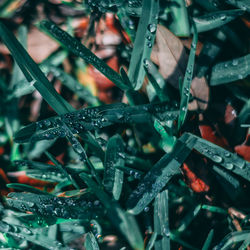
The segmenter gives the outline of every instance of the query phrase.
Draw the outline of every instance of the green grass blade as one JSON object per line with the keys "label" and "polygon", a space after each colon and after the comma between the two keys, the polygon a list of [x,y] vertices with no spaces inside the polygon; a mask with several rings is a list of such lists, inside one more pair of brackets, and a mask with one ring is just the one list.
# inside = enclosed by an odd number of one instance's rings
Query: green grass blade
{"label": "green grass blade", "polygon": [[55,24],[49,21],[45,20],[42,20],[39,26],[40,26],[41,30],[45,31],[49,34],[68,50],[75,55],[80,57],[86,61],[86,62],[91,64],[109,79],[113,82],[120,88],[124,90],[128,89],[128,87],[123,81],[120,75],[106,64],[104,61],[99,58],[83,45],[76,39],[71,36],[66,32],[61,29]]}
{"label": "green grass blade", "polygon": [[250,54],[247,55],[239,58],[235,58],[234,60],[223,62],[216,64],[212,69],[211,73],[210,84],[211,86],[215,86],[221,84],[228,83],[246,78],[250,73]]}
{"label": "green grass blade", "polygon": [[193,22],[195,23],[197,30],[198,33],[203,32],[204,32],[220,27],[231,21],[244,14],[244,11],[242,10],[237,9],[235,10],[230,10],[214,12],[207,14],[203,16],[197,17],[193,17]]}
{"label": "green grass blade", "polygon": [[47,195],[48,193],[39,189],[35,188],[32,186],[24,184],[18,183],[12,183],[5,185],[9,188],[12,188],[18,190],[20,190],[24,192],[31,192],[35,194],[45,194]]}
{"label": "green grass blade", "polygon": [[246,10],[246,11],[250,12],[250,4],[248,0],[226,0],[226,2],[232,5],[242,9],[242,10]]}
{"label": "green grass blade", "polygon": [[154,231],[159,237],[160,235],[159,239],[157,238],[155,242],[154,247],[155,250],[159,250],[163,249],[170,250],[170,236],[169,225],[168,204],[168,190],[166,190],[158,194],[155,200],[154,211]]}
{"label": "green grass blade", "polygon": [[190,34],[190,29],[188,13],[185,0],[177,0],[173,2],[171,2],[169,8],[171,17],[171,21],[169,25],[169,29],[177,36],[187,36],[187,38]]}
{"label": "green grass blade", "polygon": [[34,86],[40,93],[43,97],[57,113],[62,114],[66,113],[74,110],[56,91],[37,65],[32,59],[10,31],[0,22],[0,35],[3,41],[6,45],[10,51],[29,82],[33,81]]}
{"label": "green grass blade", "polygon": [[191,138],[188,134],[184,134],[181,138],[177,140],[176,144],[173,150],[170,154],[167,154],[160,159],[139,183],[135,190],[131,193],[128,199],[127,204],[127,208],[130,213],[134,214],[138,214],[143,211],[143,210],[157,195],[162,189],[170,180],[172,177],[180,172],[179,168],[184,161],[190,153],[196,141],[196,138]]}
{"label": "green grass blade", "polygon": [[96,240],[92,232],[88,232],[90,233],[87,233],[84,244],[85,248],[85,249],[90,250],[98,250],[100,249]]}
{"label": "green grass blade", "polygon": [[192,43],[189,57],[184,79],[181,93],[180,112],[180,113],[178,121],[178,130],[180,129],[184,122],[188,111],[188,104],[190,96],[190,90],[193,74],[195,58],[196,48],[198,40],[198,36],[195,24],[193,24],[194,33]]}
{"label": "green grass blade", "polygon": [[57,161],[55,157],[52,156],[49,152],[45,152],[45,153],[47,156],[55,165],[68,180],[74,185],[76,189],[80,189],[80,188],[77,183],[72,176],[68,173],[67,169],[66,169],[60,164],[61,163]]}
{"label": "green grass blade", "polygon": [[154,247],[157,236],[157,233],[154,232],[151,236],[149,241],[148,242],[147,247],[146,245],[146,250],[150,250],[154,248],[152,247]]}
{"label": "green grass blade", "polygon": [[209,233],[205,242],[202,248],[202,250],[209,250],[213,239],[214,234],[214,230],[212,229]]}
{"label": "green grass blade", "polygon": [[212,143],[201,138],[198,138],[195,145],[194,144],[194,149],[196,150],[214,162],[218,164],[228,170],[231,171],[237,175],[238,175],[249,181],[250,181],[250,163],[241,158],[235,154],[233,154],[230,152]]}
{"label": "green grass blade", "polygon": [[109,139],[108,144],[107,142],[107,147],[104,164],[105,168],[104,176],[103,180],[103,184],[107,192],[111,193],[113,196],[115,200],[119,200],[121,194],[123,182],[123,172],[117,167],[124,167],[125,163],[124,159],[120,157],[120,154],[124,154],[124,150],[125,150],[122,138],[118,135],[115,135]]}
{"label": "green grass blade", "polygon": [[135,90],[141,89],[145,75],[145,71],[143,65],[145,59],[149,59],[154,43],[157,26],[159,6],[158,0],[143,0],[142,7],[142,14],[140,18],[135,40],[134,45],[133,51],[131,57],[128,73],[128,76]]}
{"label": "green grass blade", "polygon": [[111,200],[108,195],[104,192],[102,188],[95,183],[89,176],[81,172],[80,176],[87,185],[99,199],[103,204],[106,207],[108,215],[113,224],[115,225],[124,236],[130,244],[133,249],[143,250],[144,248],[143,240],[141,235],[137,224],[135,218],[131,215],[122,210],[117,202]]}

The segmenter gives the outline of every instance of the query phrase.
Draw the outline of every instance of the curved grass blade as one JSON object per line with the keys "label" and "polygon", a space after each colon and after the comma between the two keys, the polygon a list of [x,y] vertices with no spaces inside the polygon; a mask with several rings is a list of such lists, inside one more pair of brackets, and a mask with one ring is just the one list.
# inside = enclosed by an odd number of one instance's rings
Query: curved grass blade
{"label": "curved grass blade", "polygon": [[207,14],[203,16],[197,17],[193,17],[193,22],[195,23],[197,30],[198,33],[203,32],[204,32],[220,27],[231,21],[244,14],[244,11],[239,9],[235,9],[237,10],[230,10],[214,12]]}
{"label": "curved grass blade", "polygon": [[234,60],[219,63],[215,65],[212,69],[210,81],[210,86],[214,86],[235,81],[243,79],[247,77],[250,73],[250,54],[247,55],[239,58],[232,59]]}
{"label": "curved grass blade", "polygon": [[246,11],[250,12],[250,4],[248,0],[226,0],[226,2],[232,5],[242,9],[242,10],[246,10]]}
{"label": "curved grass blade", "polygon": [[205,242],[202,248],[202,250],[209,250],[213,239],[214,234],[214,230],[212,229],[209,233]]}
{"label": "curved grass blade", "polygon": [[113,82],[120,88],[123,90],[127,90],[128,86],[124,83],[120,75],[106,64],[104,61],[99,58],[94,54],[80,42],[76,39],[71,36],[66,32],[61,29],[55,24],[49,21],[45,20],[42,20],[39,25],[40,29],[44,31],[49,34],[62,45],[68,50],[75,55],[80,57],[86,61],[86,62],[91,64],[109,79]]}
{"label": "curved grass blade", "polygon": [[103,204],[107,210],[107,214],[114,225],[124,236],[127,240],[133,249],[143,250],[144,248],[143,240],[141,235],[137,224],[135,218],[131,215],[122,210],[117,202],[111,200],[108,195],[104,192],[102,188],[95,183],[89,176],[81,172],[80,176],[87,185],[99,199]]}
{"label": "curved grass blade", "polygon": [[117,167],[124,167],[125,163],[124,159],[120,157],[120,154],[124,154],[124,150],[125,150],[122,138],[118,135],[115,135],[108,140],[107,146],[104,165],[105,169],[103,181],[103,184],[107,192],[111,193],[113,196],[115,200],[119,200],[121,194],[123,182],[123,172]]}
{"label": "curved grass blade", "polygon": [[169,29],[177,36],[183,36],[187,37],[190,36],[190,29],[188,13],[185,0],[177,0],[171,3],[170,1],[169,7],[171,18],[172,21],[171,21],[169,25]]}
{"label": "curved grass blade", "polygon": [[130,213],[135,214],[139,214],[157,195],[162,189],[170,180],[172,177],[180,172],[179,168],[184,161],[190,153],[197,139],[195,138],[191,138],[188,134],[184,133],[177,141],[175,146],[173,150],[170,154],[167,154],[160,159],[145,176],[139,183],[135,190],[131,193],[128,199],[127,204],[127,208]]}
{"label": "curved grass blade", "polygon": [[155,242],[154,247],[155,250],[159,250],[163,249],[170,250],[170,236],[169,225],[168,204],[168,190],[166,190],[158,194],[155,200],[154,211],[154,231],[159,237],[160,235],[159,239],[157,238]]}
{"label": "curved grass blade", "polygon": [[133,49],[132,53],[128,72],[128,76],[135,90],[141,89],[145,75],[145,71],[143,67],[144,61],[145,59],[149,59],[152,49],[154,43],[157,26],[159,6],[159,0],[143,0],[142,7],[142,14],[140,18]]}
{"label": "curved grass blade", "polygon": [[220,243],[213,248],[215,250],[223,250],[230,249],[230,247],[232,244],[240,242],[245,240],[249,238],[250,232],[249,230],[245,230],[247,231],[235,232],[229,233]]}
{"label": "curved grass blade", "polygon": [[14,188],[12,189],[20,190],[24,192],[31,192],[35,194],[41,194],[45,195],[45,194],[47,195],[48,193],[39,189],[35,188],[32,186],[24,184],[18,183],[12,183],[5,185],[9,188]]}
{"label": "curved grass blade", "polygon": [[27,227],[25,227],[17,225],[12,225],[7,223],[3,221],[0,221],[0,231],[9,235],[24,239],[31,242],[35,244],[43,247],[47,249],[60,249],[65,250],[69,248],[62,245],[64,244],[56,240],[52,240],[47,237],[43,236],[42,237],[41,230],[39,232],[39,229],[33,230],[35,229],[32,230]]}
{"label": "curved grass blade", "polygon": [[235,154],[233,154],[230,152],[212,143],[201,138],[199,138],[193,135],[190,136],[198,138],[197,139],[195,146],[194,144],[194,149],[221,166],[230,171],[231,171],[237,175],[238,175],[249,181],[250,181],[250,163],[241,158]]}
{"label": "curved grass blade", "polygon": [[152,247],[154,247],[157,236],[157,233],[154,232],[151,236],[149,240],[145,250],[150,250],[154,248]]}
{"label": "curved grass blade", "polygon": [[84,244],[85,248],[85,249],[92,250],[98,250],[100,249],[96,240],[92,232],[88,232],[90,233],[87,233]]}
{"label": "curved grass blade", "polygon": [[198,36],[195,24],[193,24],[194,33],[192,43],[189,57],[184,79],[182,87],[181,96],[180,109],[180,113],[178,121],[178,130],[180,129],[184,122],[188,111],[188,104],[190,96],[190,90],[193,74],[195,58],[196,48],[198,40]]}

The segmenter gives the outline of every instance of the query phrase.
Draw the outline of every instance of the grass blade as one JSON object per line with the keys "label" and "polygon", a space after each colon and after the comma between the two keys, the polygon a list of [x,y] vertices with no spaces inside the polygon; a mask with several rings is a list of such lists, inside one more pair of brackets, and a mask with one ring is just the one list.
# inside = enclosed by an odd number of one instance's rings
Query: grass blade
{"label": "grass blade", "polygon": [[214,12],[207,14],[203,16],[197,17],[193,17],[193,22],[195,23],[197,30],[198,33],[203,32],[205,32],[219,27],[231,21],[244,14],[244,11],[242,10],[237,9],[235,10],[230,10]]}
{"label": "grass blade", "polygon": [[144,248],[143,240],[141,235],[137,224],[135,218],[131,215],[127,213],[120,208],[119,204],[114,201],[111,200],[108,195],[104,192],[102,188],[95,183],[89,176],[81,172],[80,176],[87,185],[99,199],[103,204],[106,207],[108,215],[110,219],[117,228],[124,236],[130,244],[133,249],[143,250]]}
{"label": "grass blade", "polygon": [[183,83],[182,87],[181,96],[180,109],[180,113],[178,121],[178,130],[180,129],[184,122],[188,111],[188,104],[190,96],[190,90],[193,74],[195,58],[196,48],[198,40],[198,36],[195,24],[193,25],[194,33],[191,48],[187,66]]}
{"label": "grass blade", "polygon": [[134,45],[133,51],[131,57],[128,73],[128,76],[135,90],[141,89],[145,75],[145,71],[143,66],[145,58],[149,60],[152,49],[154,43],[157,26],[159,6],[159,0],[143,0],[142,7],[142,14],[140,18],[135,40]]}
{"label": "grass blade", "polygon": [[170,238],[168,210],[168,190],[166,190],[158,194],[155,200],[154,211],[154,232],[159,236],[160,236],[158,240],[157,238],[154,245],[154,249],[157,250],[166,249],[166,250],[170,249]]}
{"label": "grass blade", "polygon": [[85,248],[85,249],[90,250],[98,250],[100,249],[96,240],[92,232],[88,232],[90,233],[87,233],[84,244]]}
{"label": "grass blade", "polygon": [[106,64],[103,60],[100,59],[87,48],[83,45],[76,39],[71,36],[66,32],[61,29],[55,24],[49,21],[45,20],[43,20],[39,25],[41,29],[49,34],[56,40],[61,44],[68,50],[75,55],[80,57],[86,61],[86,62],[91,64],[109,79],[113,82],[120,88],[124,90],[128,89],[128,87],[123,81],[120,75]]}
{"label": "grass blade", "polygon": [[213,239],[214,234],[214,230],[212,229],[209,233],[205,242],[202,248],[202,250],[209,250]]}
{"label": "grass blade", "polygon": [[134,214],[138,214],[143,211],[143,210],[157,195],[162,189],[170,180],[172,177],[180,172],[179,168],[184,161],[190,153],[196,141],[196,138],[191,138],[188,134],[184,134],[181,138],[177,140],[176,144],[173,150],[170,154],[167,154],[160,159],[139,183],[135,190],[131,193],[128,199],[127,204],[127,208],[130,213]]}
{"label": "grass blade", "polygon": [[239,58],[235,58],[234,60],[223,62],[216,64],[212,69],[210,81],[210,85],[213,86],[228,83],[246,78],[250,73],[250,54],[247,55]]}
{"label": "grass blade", "polygon": [[108,140],[107,147],[104,164],[105,168],[103,183],[104,187],[105,187],[106,191],[112,194],[115,200],[119,200],[120,195],[122,190],[123,180],[123,172],[117,167],[124,167],[125,163],[124,159],[120,157],[120,154],[124,154],[124,149],[125,151],[124,145],[122,139],[119,135],[116,135],[112,137]]}

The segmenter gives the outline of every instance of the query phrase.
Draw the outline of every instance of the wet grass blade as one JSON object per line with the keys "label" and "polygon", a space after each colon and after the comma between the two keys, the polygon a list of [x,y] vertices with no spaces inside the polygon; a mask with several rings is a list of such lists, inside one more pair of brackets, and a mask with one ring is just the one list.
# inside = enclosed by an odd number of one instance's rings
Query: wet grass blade
{"label": "wet grass blade", "polygon": [[190,90],[193,74],[195,59],[196,48],[198,40],[198,35],[195,24],[193,24],[194,33],[192,43],[188,61],[187,67],[182,87],[181,96],[180,109],[180,113],[178,121],[178,130],[180,129],[184,122],[188,111],[188,104],[190,96]]}
{"label": "wet grass blade", "polygon": [[170,236],[169,225],[168,204],[168,190],[166,190],[158,194],[155,200],[154,211],[154,231],[158,236],[155,242],[154,247],[155,250],[159,250],[163,249],[170,250]]}
{"label": "wet grass blade", "polygon": [[[201,138],[198,138],[195,145],[194,144],[194,149],[196,150],[214,162],[218,164],[228,170],[231,171],[237,175],[238,175],[249,181],[250,181],[250,163],[241,158],[235,154],[233,154],[230,152],[212,143]],[[196,137],[193,134],[192,137]]]}
{"label": "wet grass blade", "polygon": [[35,188],[32,186],[24,184],[18,183],[12,183],[5,185],[9,188],[11,188],[25,192],[31,192],[35,194],[44,194],[42,195],[46,194],[47,195],[48,193],[39,189]]}
{"label": "wet grass blade", "polygon": [[214,230],[212,229],[209,233],[205,242],[202,248],[202,250],[209,250],[213,239],[214,234]]}
{"label": "wet grass blade", "polygon": [[38,90],[45,100],[54,108],[57,113],[62,114],[66,113],[74,110],[56,91],[52,85],[45,76],[42,72],[38,66],[28,54],[12,33],[0,22],[0,31],[1,37],[3,41],[6,45],[10,51],[29,82],[33,82],[34,87]]}
{"label": "wet grass blade", "polygon": [[231,21],[244,14],[244,11],[242,10],[237,9],[235,10],[230,10],[214,12],[207,14],[203,16],[197,17],[193,17],[193,22],[195,23],[197,30],[198,33],[203,32],[205,32],[219,27]]}
{"label": "wet grass blade", "polygon": [[226,2],[232,5],[242,9],[242,10],[246,10],[246,11],[250,12],[250,4],[248,0],[226,0]]}
{"label": "wet grass blade", "polygon": [[168,95],[164,93],[163,86],[165,86],[165,81],[158,71],[155,65],[149,60],[145,59],[144,64],[144,68],[147,74],[147,76],[155,91],[160,100],[160,101],[164,102],[165,101],[169,101],[169,99]]}
{"label": "wet grass blade", "polygon": [[237,243],[245,240],[249,238],[250,232],[249,230],[245,230],[247,231],[235,232],[229,233],[219,244],[214,247],[214,250],[223,250],[230,249],[234,243]]}
{"label": "wet grass blade", "polygon": [[95,237],[92,232],[91,232],[87,233],[87,234],[85,238],[85,242],[84,243],[85,249],[92,250],[98,250],[100,249],[96,240]]}
{"label": "wet grass blade", "polygon": [[160,159],[145,176],[139,183],[135,189],[130,195],[127,202],[127,208],[130,213],[134,214],[138,214],[153,200],[166,184],[170,181],[172,177],[180,172],[179,168],[184,161],[190,153],[197,139],[191,137],[187,134],[183,134],[181,138],[177,140],[176,144],[173,150],[170,154],[167,154]]}
{"label": "wet grass blade", "polygon": [[150,250],[154,248],[152,247],[154,247],[157,236],[157,233],[154,232],[151,236],[149,241],[148,242],[147,246],[146,246],[145,250]]}
{"label": "wet grass blade", "polygon": [[44,20],[40,22],[39,26],[42,31],[44,31],[49,34],[62,45],[64,46],[64,48],[68,50],[75,55],[80,57],[86,61],[86,62],[91,64],[103,74],[120,88],[124,90],[128,89],[128,87],[123,81],[120,75],[106,64],[104,61],[99,58],[94,54],[80,42],[78,40],[71,36],[66,32],[61,29],[55,24],[49,21],[45,20]]}
{"label": "wet grass blade", "polygon": [[89,176],[81,172],[80,176],[87,185],[103,204],[107,210],[107,214],[114,225],[123,235],[127,240],[133,249],[143,250],[144,248],[143,240],[141,235],[137,224],[135,218],[131,215],[122,210],[117,202],[111,200],[108,195],[104,192],[102,188],[95,183]]}
{"label": "wet grass blade", "polygon": [[228,83],[246,78],[250,73],[250,54],[247,55],[239,58],[236,58],[230,61],[222,62],[217,64],[212,68],[210,81],[210,85],[213,86]]}
{"label": "wet grass blade", "polygon": [[45,153],[50,160],[51,161],[53,162],[58,170],[61,171],[62,174],[73,184],[76,189],[80,189],[80,188],[77,183],[75,179],[74,181],[74,178],[68,173],[67,169],[66,169],[55,159],[56,158],[52,156],[49,152],[45,152]]}
{"label": "wet grass blade", "polygon": [[140,18],[133,49],[132,53],[128,72],[128,76],[135,90],[140,89],[143,83],[145,75],[145,71],[143,66],[145,59],[149,59],[154,43],[157,26],[159,6],[159,0],[143,0],[142,7],[142,14]]}
{"label": "wet grass blade", "polygon": [[63,245],[60,241],[50,239],[47,237],[42,236],[41,232],[42,231],[38,229],[36,230],[32,230],[27,227],[25,227],[17,225],[12,225],[2,221],[0,223],[0,231],[9,235],[23,239],[24,239],[37,245],[45,248],[46,249],[60,249],[64,250],[68,249],[67,247],[63,246]]}
{"label": "wet grass blade", "polygon": [[115,135],[108,140],[106,153],[104,165],[105,169],[103,181],[103,184],[107,192],[111,193],[113,196],[115,200],[119,200],[121,194],[123,182],[123,172],[117,167],[124,167],[125,163],[125,161],[120,155],[120,154],[124,154],[124,150],[125,150],[122,138],[118,135]]}
{"label": "wet grass blade", "polygon": [[183,36],[187,37],[190,35],[190,31],[189,18],[185,0],[176,0],[175,2],[168,4],[170,5],[169,8],[171,17],[171,21],[169,25],[169,29],[177,36]]}

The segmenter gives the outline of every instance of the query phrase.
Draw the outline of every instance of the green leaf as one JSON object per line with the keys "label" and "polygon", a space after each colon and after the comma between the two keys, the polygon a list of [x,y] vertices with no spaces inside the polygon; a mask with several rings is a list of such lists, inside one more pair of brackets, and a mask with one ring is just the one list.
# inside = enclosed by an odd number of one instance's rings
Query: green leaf
{"label": "green leaf", "polygon": [[213,239],[214,234],[214,230],[212,229],[209,233],[205,242],[202,248],[202,250],[209,250]]}
{"label": "green leaf", "polygon": [[104,191],[101,187],[96,184],[89,176],[84,173],[81,173],[80,176],[92,191],[99,199],[107,209],[107,214],[109,218],[116,228],[122,233],[129,243],[132,248],[140,250],[144,249],[144,247],[143,240],[141,235],[137,224],[135,218],[131,215],[122,210],[117,202],[113,201]]}
{"label": "green leaf", "polygon": [[154,248],[152,247],[154,247],[157,236],[157,233],[154,232],[151,236],[146,247],[146,250],[150,250]]}
{"label": "green leaf", "polygon": [[207,14],[203,16],[197,17],[193,17],[193,22],[195,23],[197,30],[198,33],[203,32],[209,31],[209,30],[217,28],[231,21],[244,14],[244,11],[242,10],[237,9],[235,10],[230,10],[214,12]]}
{"label": "green leaf", "polygon": [[149,59],[154,43],[157,26],[159,6],[159,0],[143,0],[142,7],[142,14],[140,18],[133,49],[132,53],[128,72],[128,76],[135,90],[141,89],[145,75],[145,71],[143,66],[145,59]]}
{"label": "green leaf", "polygon": [[92,232],[90,232],[86,234],[85,242],[84,243],[85,249],[90,250],[98,250],[100,249],[96,240]]}
{"label": "green leaf", "polygon": [[249,238],[250,232],[249,230],[244,230],[246,231],[237,232],[233,232],[228,234],[219,244],[214,247],[215,250],[223,250],[230,249],[234,243],[237,243],[245,240]]}
{"label": "green leaf", "polygon": [[29,185],[18,183],[9,183],[11,184],[7,184],[5,185],[9,188],[11,188],[23,191],[24,192],[31,192],[35,194],[41,194],[45,195],[45,194],[47,195],[48,193],[39,189],[33,187]]}
{"label": "green leaf", "polygon": [[60,242],[56,240],[52,240],[47,237],[42,236],[41,232],[42,231],[38,229],[34,230],[35,229],[32,230],[27,227],[25,227],[17,225],[12,225],[2,221],[0,221],[0,231],[12,236],[14,236],[31,242],[35,244],[43,247],[47,249],[60,249],[64,250],[68,249],[67,247],[63,246],[64,245]]}
{"label": "green leaf", "polygon": [[49,21],[45,20],[44,20],[40,22],[39,26],[42,31],[46,31],[49,34],[68,50],[75,55],[80,57],[86,61],[86,62],[91,64],[103,74],[120,88],[124,90],[128,89],[128,87],[123,81],[120,75],[106,64],[104,61],[100,59],[87,48],[83,45],[76,39],[71,36],[66,32],[61,29],[55,24]]}
{"label": "green leaf", "polygon": [[190,96],[190,90],[193,74],[194,67],[195,57],[196,48],[198,40],[198,36],[195,24],[193,24],[194,33],[190,52],[187,66],[183,83],[182,87],[181,96],[180,109],[180,113],[178,121],[178,130],[180,129],[184,122],[188,111],[188,104]]}
{"label": "green leaf", "polygon": [[210,86],[214,86],[231,82],[243,79],[247,77],[250,73],[250,54],[247,55],[239,58],[236,58],[230,61],[222,62],[217,64],[212,68],[210,82]]}
{"label": "green leaf", "polygon": [[246,10],[246,11],[250,12],[250,4],[248,0],[226,0],[226,2],[232,5],[242,9],[242,10]]}
{"label": "green leaf", "polygon": [[103,181],[103,184],[107,192],[111,193],[113,196],[115,200],[119,200],[121,194],[123,182],[123,172],[117,167],[124,167],[125,163],[124,159],[120,157],[120,154],[124,154],[124,150],[125,150],[122,138],[121,139],[120,135],[115,135],[109,139],[105,156],[105,160],[104,165],[105,169]]}
{"label": "green leaf", "polygon": [[6,45],[12,54],[28,81],[33,83],[34,87],[38,90],[45,100],[54,108],[57,113],[62,114],[66,113],[74,110],[56,91],[37,65],[32,59],[10,31],[6,28],[4,24],[0,22],[0,35],[3,41]]}
{"label": "green leaf", "polygon": [[[196,150],[214,162],[218,164],[228,170],[231,171],[237,175],[238,175],[249,181],[250,181],[250,163],[244,160],[235,154],[233,154],[230,152],[212,143],[201,138],[198,138],[195,145],[194,144],[194,149]],[[195,138],[197,136],[191,135]]]}
{"label": "green leaf", "polygon": [[169,10],[170,10],[171,21],[169,25],[169,29],[177,36],[187,36],[187,38],[190,34],[190,31],[189,18],[185,0],[175,0],[174,2],[170,2]]}
{"label": "green leaf", "polygon": [[155,250],[168,249],[170,249],[170,236],[169,225],[168,204],[168,190],[166,190],[158,194],[155,200],[154,211],[154,231],[158,236],[155,242],[154,247]]}
{"label": "green leaf", "polygon": [[191,137],[185,133],[181,138],[177,140],[176,144],[172,152],[163,156],[152,168],[139,183],[135,190],[131,193],[128,199],[127,204],[127,208],[130,213],[135,214],[139,214],[157,195],[162,189],[170,180],[172,177],[180,172],[179,168],[184,161],[190,153],[197,139]]}

